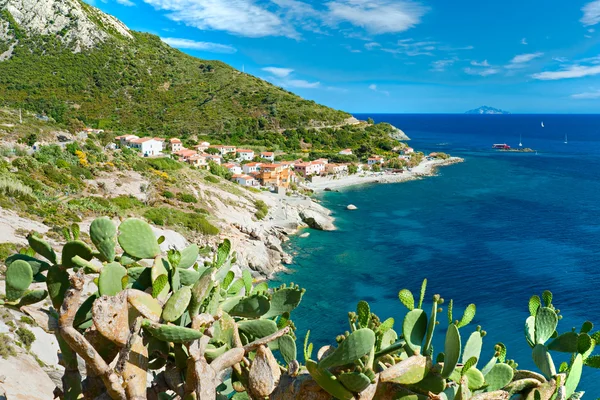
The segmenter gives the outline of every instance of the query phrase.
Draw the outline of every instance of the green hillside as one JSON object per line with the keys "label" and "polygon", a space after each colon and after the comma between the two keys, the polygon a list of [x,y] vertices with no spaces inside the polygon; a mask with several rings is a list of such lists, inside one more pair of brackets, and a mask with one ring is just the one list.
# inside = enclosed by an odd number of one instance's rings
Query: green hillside
{"label": "green hillside", "polygon": [[306,100],[260,79],[240,72],[221,62],[197,59],[172,48],[153,35],[130,31],[134,39],[128,39],[111,32],[98,17],[99,10],[81,3],[89,20],[110,35],[108,39],[78,53],[72,51],[72,46],[62,40],[69,32],[67,27],[55,35],[32,34],[20,26],[6,9],[0,12],[0,23],[8,24],[10,37],[0,41],[0,53],[12,50],[10,59],[0,62],[0,104],[11,107],[20,107],[49,115],[62,125],[73,119],[78,119],[88,125],[123,131],[139,131],[169,135],[188,135],[226,132],[244,134],[268,130],[339,124],[351,115]]}

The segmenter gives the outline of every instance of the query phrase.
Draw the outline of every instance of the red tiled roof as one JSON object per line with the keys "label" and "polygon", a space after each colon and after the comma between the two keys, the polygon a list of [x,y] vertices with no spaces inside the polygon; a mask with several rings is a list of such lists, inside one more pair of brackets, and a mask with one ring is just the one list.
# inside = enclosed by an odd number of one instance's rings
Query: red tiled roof
{"label": "red tiled roof", "polygon": [[142,143],[147,142],[153,140],[154,140],[154,138],[146,137],[142,138],[138,138],[130,141],[133,143]]}
{"label": "red tiled roof", "polygon": [[271,156],[275,154],[272,152],[261,152],[261,155],[267,156]]}
{"label": "red tiled roof", "polygon": [[237,153],[254,153],[254,151],[249,149],[237,149]]}
{"label": "red tiled roof", "polygon": [[168,140],[170,141],[168,142],[173,143],[181,143],[181,140],[177,138],[172,138]]}

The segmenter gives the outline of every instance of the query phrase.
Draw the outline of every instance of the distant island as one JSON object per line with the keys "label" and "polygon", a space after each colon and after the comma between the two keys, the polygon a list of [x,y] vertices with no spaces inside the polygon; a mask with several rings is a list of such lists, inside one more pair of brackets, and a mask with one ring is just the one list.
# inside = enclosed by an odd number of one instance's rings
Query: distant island
{"label": "distant island", "polygon": [[506,115],[510,114],[510,112],[495,108],[487,106],[483,106],[476,109],[468,110],[470,111],[465,112],[465,114],[477,114],[481,115],[485,114]]}

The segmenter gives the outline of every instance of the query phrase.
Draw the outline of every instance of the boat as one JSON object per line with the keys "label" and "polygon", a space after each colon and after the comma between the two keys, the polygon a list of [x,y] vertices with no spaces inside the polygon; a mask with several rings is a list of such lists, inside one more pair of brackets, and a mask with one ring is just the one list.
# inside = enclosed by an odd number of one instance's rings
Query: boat
{"label": "boat", "polygon": [[519,147],[522,147],[522,136],[520,133],[520,136]]}
{"label": "boat", "polygon": [[544,127],[544,122],[542,120],[541,124],[541,127],[544,128],[545,126]]}
{"label": "boat", "polygon": [[565,139],[564,143],[567,144],[568,142],[567,138],[567,134],[565,132]]}
{"label": "boat", "polygon": [[505,143],[503,144],[493,144],[492,147],[494,149],[510,150],[510,146]]}

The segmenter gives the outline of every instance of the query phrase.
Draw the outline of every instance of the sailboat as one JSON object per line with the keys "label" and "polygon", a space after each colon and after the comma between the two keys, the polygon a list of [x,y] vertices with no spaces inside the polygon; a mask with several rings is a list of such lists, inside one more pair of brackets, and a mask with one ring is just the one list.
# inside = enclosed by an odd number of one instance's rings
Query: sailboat
{"label": "sailboat", "polygon": [[564,143],[567,144],[568,142],[567,138],[567,134],[565,132],[565,139]]}
{"label": "sailboat", "polygon": [[522,147],[522,134],[520,134],[519,148],[520,147]]}
{"label": "sailboat", "polygon": [[544,127],[544,122],[542,120],[541,124],[541,127],[544,128],[545,126]]}

